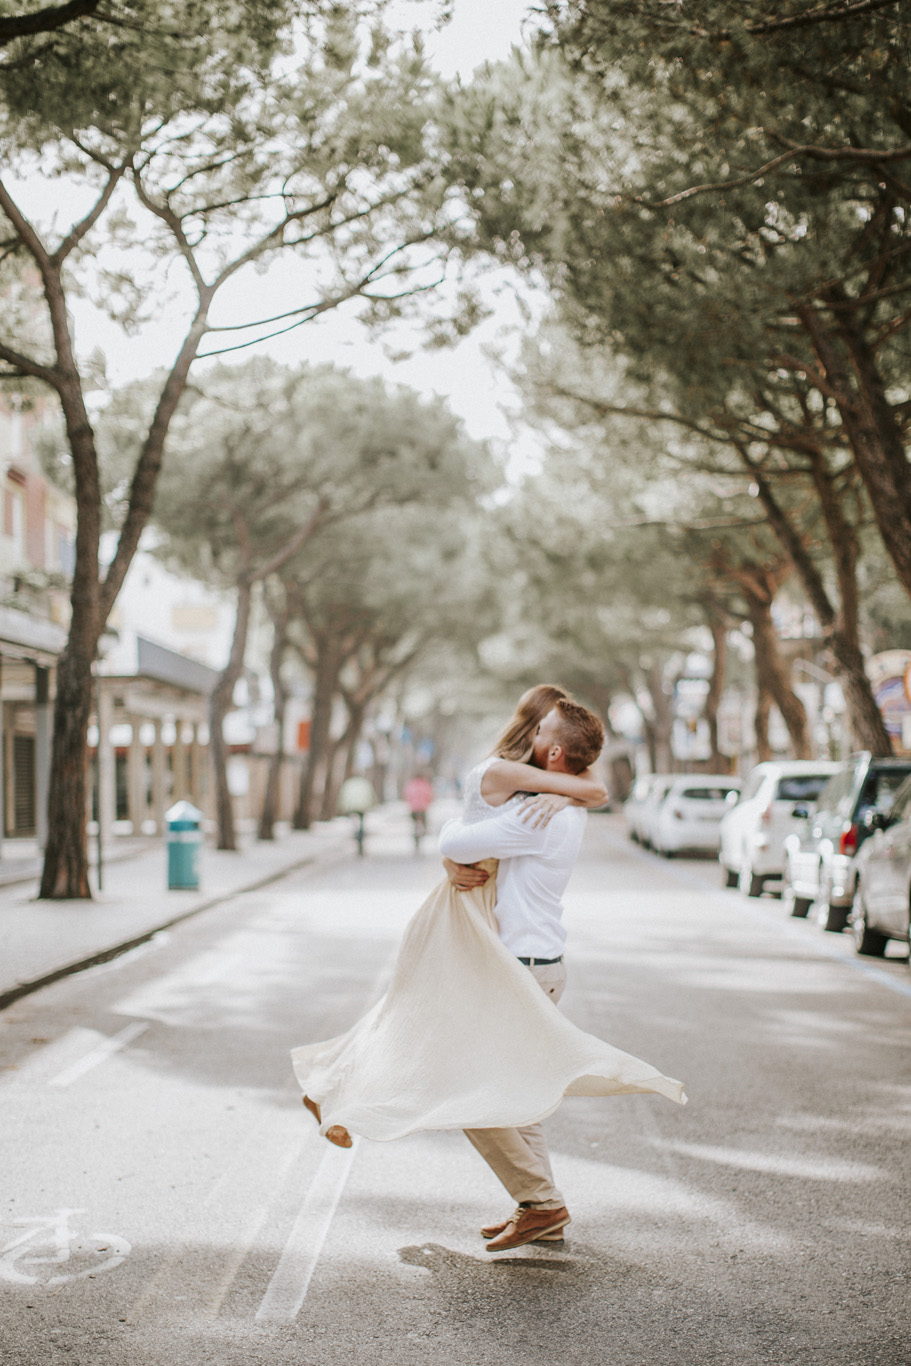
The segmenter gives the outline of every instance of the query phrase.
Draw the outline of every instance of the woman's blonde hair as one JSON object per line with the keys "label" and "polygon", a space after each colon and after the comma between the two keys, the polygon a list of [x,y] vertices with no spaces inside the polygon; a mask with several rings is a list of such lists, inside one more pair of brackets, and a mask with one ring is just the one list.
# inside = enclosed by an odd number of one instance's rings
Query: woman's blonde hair
{"label": "woman's blonde hair", "polygon": [[500,736],[493,751],[499,758],[516,761],[525,762],[531,757],[533,741],[539,724],[560,699],[568,699],[569,695],[562,687],[546,684],[538,684],[527,690],[520,698],[513,717]]}

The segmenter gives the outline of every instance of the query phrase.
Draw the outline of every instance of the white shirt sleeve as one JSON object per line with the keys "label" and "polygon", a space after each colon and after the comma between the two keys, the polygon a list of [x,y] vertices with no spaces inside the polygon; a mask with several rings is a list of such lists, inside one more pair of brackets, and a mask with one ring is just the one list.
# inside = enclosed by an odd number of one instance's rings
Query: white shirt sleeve
{"label": "white shirt sleeve", "polygon": [[542,852],[547,838],[547,827],[536,827],[522,821],[517,812],[511,809],[499,815],[466,825],[461,819],[450,820],[441,828],[439,847],[442,855],[460,863],[472,863],[484,858],[506,858]]}

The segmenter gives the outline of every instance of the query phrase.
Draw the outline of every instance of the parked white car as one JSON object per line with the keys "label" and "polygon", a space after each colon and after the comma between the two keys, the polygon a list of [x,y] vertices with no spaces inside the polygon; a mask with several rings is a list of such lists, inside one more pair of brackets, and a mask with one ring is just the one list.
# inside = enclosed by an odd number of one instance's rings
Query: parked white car
{"label": "parked white car", "polygon": [[740,779],[726,775],[689,774],[675,776],[654,813],[650,842],[655,850],[667,857],[683,850],[717,853],[719,846],[719,826],[726,811],[729,794],[740,790]]}
{"label": "parked white car", "polygon": [[642,812],[649,795],[660,780],[668,775],[648,773],[637,777],[623,808],[629,838],[638,843],[642,838]]}
{"label": "parked white car", "polygon": [[813,805],[826,782],[841,767],[836,761],[764,761],[753,768],[736,803],[728,809],[721,823],[719,856],[726,888],[738,885],[747,896],[759,897],[767,881],[781,879],[784,865],[784,841],[798,823],[792,813],[796,806],[809,807]]}

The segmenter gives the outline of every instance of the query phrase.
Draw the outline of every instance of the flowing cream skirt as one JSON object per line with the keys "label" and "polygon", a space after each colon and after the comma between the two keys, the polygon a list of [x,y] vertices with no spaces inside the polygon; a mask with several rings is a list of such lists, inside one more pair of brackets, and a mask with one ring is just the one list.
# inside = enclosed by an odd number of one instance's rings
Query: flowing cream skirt
{"label": "flowing cream skirt", "polygon": [[292,1050],[293,1067],[302,1091],[321,1106],[321,1133],[335,1124],[373,1140],[390,1140],[420,1130],[524,1126],[552,1114],[565,1095],[600,1096],[654,1092],[684,1105],[683,1084],[661,1074],[654,1067],[578,1029],[561,1013],[497,936],[494,875],[484,887],[470,893],[457,892],[447,880],[434,890],[407,926],[387,993],[345,1035]]}

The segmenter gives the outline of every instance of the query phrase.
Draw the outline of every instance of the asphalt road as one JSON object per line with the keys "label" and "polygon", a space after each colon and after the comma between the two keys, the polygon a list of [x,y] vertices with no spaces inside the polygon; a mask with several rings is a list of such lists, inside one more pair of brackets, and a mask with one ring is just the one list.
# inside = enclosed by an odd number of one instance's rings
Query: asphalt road
{"label": "asphalt road", "polygon": [[343,1152],[322,1141],[302,1107],[287,1059],[290,1046],[345,1029],[381,991],[404,924],[438,876],[434,853],[412,854],[406,826],[370,843],[368,857],[302,874],[204,914],[133,954],[26,998],[0,1016],[0,1360],[4,1366],[380,1366],[535,1366],[553,1362],[626,1366],[900,1366],[910,1362],[908,1272],[911,976],[906,962],[857,960],[849,940],[785,918],[779,902],[722,890],[714,863],[659,859],[627,843],[620,817],[594,815],[567,903],[570,982],[562,1007],[581,1025],[688,1083],[685,1110],[658,1097],[568,1100],[548,1123],[555,1168],[574,1218],[564,1248],[540,1245],[497,1257],[485,1253],[478,1225],[510,1210],[510,1202],[461,1134],[428,1134]]}

